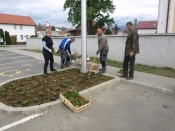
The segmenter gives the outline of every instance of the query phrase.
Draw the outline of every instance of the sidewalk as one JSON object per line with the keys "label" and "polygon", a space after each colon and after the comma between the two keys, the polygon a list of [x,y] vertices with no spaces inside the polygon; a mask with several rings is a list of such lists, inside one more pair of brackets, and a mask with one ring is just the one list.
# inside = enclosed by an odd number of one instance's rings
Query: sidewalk
{"label": "sidewalk", "polygon": [[[122,82],[127,83],[138,85],[142,87],[144,87],[150,89],[156,90],[169,95],[175,96],[174,89],[175,91],[175,79],[161,76],[145,73],[135,71],[135,73],[134,80],[130,81],[126,81],[125,79],[121,79]],[[5,48],[3,49],[8,50],[12,52],[21,54],[37,58],[37,59],[44,60],[43,55],[39,53],[31,52],[30,51],[18,50],[19,48]],[[110,67],[112,66],[107,66],[107,69],[106,74],[111,74],[109,75],[116,76],[117,78],[117,73],[119,69],[120,68]],[[60,57],[58,56],[54,56],[54,61],[60,65]],[[76,66],[75,65],[74,61],[72,64],[72,67]],[[26,47],[21,47],[20,49],[24,49]]]}

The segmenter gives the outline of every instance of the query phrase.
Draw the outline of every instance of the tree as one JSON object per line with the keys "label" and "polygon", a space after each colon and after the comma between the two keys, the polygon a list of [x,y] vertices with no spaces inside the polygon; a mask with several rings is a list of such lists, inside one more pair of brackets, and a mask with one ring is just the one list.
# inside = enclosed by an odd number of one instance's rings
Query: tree
{"label": "tree", "polygon": [[112,31],[108,28],[105,33],[107,35],[111,35],[112,33]]}
{"label": "tree", "polygon": [[55,31],[55,26],[52,26],[52,31]]}
{"label": "tree", "polygon": [[117,23],[113,29],[115,32],[116,35],[120,29],[119,27],[118,29]]}
{"label": "tree", "polygon": [[40,31],[45,31],[45,27],[40,23],[38,23],[38,25],[36,27],[37,30]]}
{"label": "tree", "polygon": [[[115,7],[115,5],[113,5],[113,1],[111,0],[87,0],[87,24],[88,34],[92,35],[95,34],[97,28],[100,27],[101,27],[106,24],[106,25],[110,26],[114,23],[114,19],[112,17],[111,19],[109,13],[114,13]],[[76,24],[80,25],[81,23],[81,0],[66,0],[64,4],[64,10],[69,9],[68,17],[68,21],[72,23],[73,26],[78,25]],[[97,21],[96,26],[93,25],[93,21]]]}
{"label": "tree", "polygon": [[10,32],[5,31],[5,40],[7,45],[11,45],[11,39],[9,33]]}
{"label": "tree", "polygon": [[0,28],[0,38],[3,38],[3,42],[0,42],[0,45],[3,45],[4,39],[5,41],[4,37],[4,33],[3,29]]}
{"label": "tree", "polygon": [[17,40],[16,36],[12,36],[10,37],[11,39],[11,44],[16,45],[17,44]]}

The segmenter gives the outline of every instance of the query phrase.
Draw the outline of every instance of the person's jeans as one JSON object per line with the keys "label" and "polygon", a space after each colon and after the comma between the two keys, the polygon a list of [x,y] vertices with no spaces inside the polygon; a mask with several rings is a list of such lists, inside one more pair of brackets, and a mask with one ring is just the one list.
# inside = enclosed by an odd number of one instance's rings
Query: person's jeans
{"label": "person's jeans", "polygon": [[128,64],[129,62],[130,72],[129,70],[129,75],[130,77],[134,77],[134,69],[135,59],[135,55],[131,56],[133,57],[127,56],[125,54],[123,64],[123,74],[124,76],[128,76]]}
{"label": "person's jeans", "polygon": [[44,60],[45,60],[44,67],[44,74],[48,73],[47,72],[47,70],[49,62],[50,60],[50,69],[51,71],[54,70],[53,64],[54,62],[53,54],[48,52],[43,52]]}

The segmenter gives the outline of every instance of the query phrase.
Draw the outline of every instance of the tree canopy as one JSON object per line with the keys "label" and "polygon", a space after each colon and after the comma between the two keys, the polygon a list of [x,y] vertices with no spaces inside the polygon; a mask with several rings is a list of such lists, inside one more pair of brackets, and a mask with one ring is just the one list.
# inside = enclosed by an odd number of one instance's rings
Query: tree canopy
{"label": "tree canopy", "polygon": [[[87,0],[87,26],[88,32],[89,34],[93,34],[95,33],[97,28],[106,25],[110,26],[114,23],[114,19],[109,16],[111,15],[109,14],[114,13],[115,7],[112,0]],[[68,18],[68,22],[71,22],[73,26],[78,25],[76,24],[80,25],[81,23],[81,0],[66,0],[64,4],[64,10],[69,9]],[[97,22],[96,25],[93,25],[93,21],[95,21]]]}

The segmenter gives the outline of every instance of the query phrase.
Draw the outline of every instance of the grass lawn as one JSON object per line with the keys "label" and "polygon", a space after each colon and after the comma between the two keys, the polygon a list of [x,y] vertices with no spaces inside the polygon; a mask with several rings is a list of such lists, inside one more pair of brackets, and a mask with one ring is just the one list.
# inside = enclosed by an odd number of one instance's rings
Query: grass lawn
{"label": "grass lawn", "polygon": [[[26,49],[22,49],[22,50],[34,52],[38,53],[42,53],[42,50],[34,50]],[[53,55],[60,56],[60,55],[55,52],[53,52]]]}
{"label": "grass lawn", "polygon": [[[167,67],[159,67],[149,66],[138,64],[136,64],[135,67],[135,71],[143,72],[157,75],[164,76],[168,77],[175,78],[175,69],[174,69]],[[119,62],[111,60],[108,59],[107,61],[107,65],[110,66],[116,67],[118,68],[122,68],[122,62]],[[42,52],[41,50],[35,50],[23,49],[23,50],[35,52],[39,53],[43,53]],[[99,58],[96,58],[95,63],[99,63],[100,65],[100,61]],[[54,55],[60,56],[59,55],[59,54],[54,53]],[[92,60],[95,58],[91,57],[91,61]]]}

